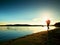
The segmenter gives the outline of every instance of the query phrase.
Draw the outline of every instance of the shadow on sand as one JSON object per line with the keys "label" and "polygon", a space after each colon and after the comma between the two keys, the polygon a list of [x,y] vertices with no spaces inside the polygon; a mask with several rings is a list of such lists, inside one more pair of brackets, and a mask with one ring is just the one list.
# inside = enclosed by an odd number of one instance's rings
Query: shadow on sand
{"label": "shadow on sand", "polygon": [[60,45],[60,27],[56,27],[56,28],[50,31],[48,31],[48,41],[47,45]]}

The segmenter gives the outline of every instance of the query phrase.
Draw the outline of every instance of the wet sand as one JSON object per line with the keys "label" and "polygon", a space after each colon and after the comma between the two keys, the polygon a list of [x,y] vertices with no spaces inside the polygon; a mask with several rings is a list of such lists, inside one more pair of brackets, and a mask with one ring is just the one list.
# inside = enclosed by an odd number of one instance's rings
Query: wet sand
{"label": "wet sand", "polygon": [[59,40],[60,36],[60,28],[58,28],[48,31],[40,32],[33,34],[29,35],[19,38],[8,41],[1,44],[0,45],[60,45],[60,38]]}

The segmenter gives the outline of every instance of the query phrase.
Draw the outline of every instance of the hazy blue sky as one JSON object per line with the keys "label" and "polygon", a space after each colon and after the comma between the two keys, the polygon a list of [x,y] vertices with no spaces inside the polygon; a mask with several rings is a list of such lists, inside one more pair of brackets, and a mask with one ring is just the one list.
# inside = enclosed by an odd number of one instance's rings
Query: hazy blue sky
{"label": "hazy blue sky", "polygon": [[0,24],[6,24],[4,23],[8,24],[13,23],[18,23],[25,24],[23,23],[32,24],[40,24],[44,23],[44,20],[46,17],[51,18],[51,24],[56,23],[54,22],[59,22],[60,20],[60,1],[58,0],[0,0]]}

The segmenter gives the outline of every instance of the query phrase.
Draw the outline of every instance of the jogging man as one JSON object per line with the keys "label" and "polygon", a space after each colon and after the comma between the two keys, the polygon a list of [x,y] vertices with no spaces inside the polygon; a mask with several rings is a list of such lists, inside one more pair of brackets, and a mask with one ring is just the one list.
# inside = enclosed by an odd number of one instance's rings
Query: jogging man
{"label": "jogging man", "polygon": [[50,20],[46,20],[47,26],[47,27],[49,30]]}

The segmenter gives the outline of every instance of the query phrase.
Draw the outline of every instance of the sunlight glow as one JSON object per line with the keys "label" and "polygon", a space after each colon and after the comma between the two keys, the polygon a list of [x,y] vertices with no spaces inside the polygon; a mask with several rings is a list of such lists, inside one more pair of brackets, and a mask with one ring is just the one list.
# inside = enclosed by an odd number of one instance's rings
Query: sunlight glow
{"label": "sunlight glow", "polygon": [[[41,11],[41,12],[37,18],[33,19],[33,21],[34,21],[41,25],[46,25],[46,20],[49,20],[47,19],[52,20],[52,17],[53,13],[52,12],[48,10],[43,10],[45,11]],[[41,16],[40,17],[40,15],[41,15]]]}
{"label": "sunlight glow", "polygon": [[51,17],[52,13],[49,11],[44,11],[41,13],[42,17],[42,24],[46,25],[46,20],[52,20],[52,15]]}
{"label": "sunlight glow", "polygon": [[6,25],[6,22],[0,22],[0,25]]}
{"label": "sunlight glow", "polygon": [[33,31],[33,33],[45,31],[47,31],[47,28],[45,27],[29,27],[29,29]]}

